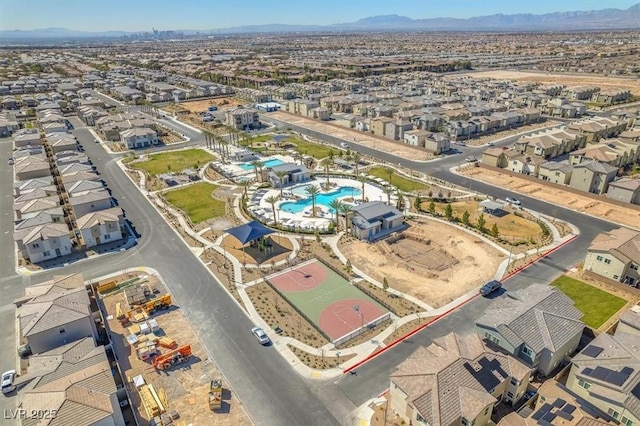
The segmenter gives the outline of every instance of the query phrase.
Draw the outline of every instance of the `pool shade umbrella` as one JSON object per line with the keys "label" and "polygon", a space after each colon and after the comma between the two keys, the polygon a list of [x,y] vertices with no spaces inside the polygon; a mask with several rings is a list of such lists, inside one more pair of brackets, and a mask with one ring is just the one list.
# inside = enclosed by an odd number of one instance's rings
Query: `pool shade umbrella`
{"label": "pool shade umbrella", "polygon": [[225,231],[233,236],[240,241],[244,250],[244,245],[250,242],[275,232],[271,229],[263,225],[259,222],[254,220],[236,227],[227,229]]}

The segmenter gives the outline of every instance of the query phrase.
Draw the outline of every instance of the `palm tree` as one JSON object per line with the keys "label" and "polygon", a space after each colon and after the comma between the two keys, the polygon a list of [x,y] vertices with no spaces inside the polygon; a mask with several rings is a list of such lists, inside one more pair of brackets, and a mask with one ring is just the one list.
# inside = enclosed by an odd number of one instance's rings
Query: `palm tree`
{"label": "palm tree", "polygon": [[361,189],[362,201],[366,200],[365,199],[365,184],[367,180],[366,176],[358,176],[358,179],[361,183],[362,184]]}
{"label": "palm tree", "polygon": [[338,213],[341,209],[343,204],[340,200],[336,199],[334,199],[329,203],[329,207],[334,210],[334,215],[336,226],[336,231],[337,231],[339,227],[338,218]]}
{"label": "palm tree", "polygon": [[320,188],[316,185],[309,185],[305,187],[305,192],[308,194],[312,201],[312,217],[316,217],[315,205],[316,203],[316,198],[320,192]]}
{"label": "palm tree", "polygon": [[279,180],[280,191],[280,195],[282,198],[283,194],[283,189],[284,181],[284,177],[288,176],[288,174],[286,171],[282,170],[278,170],[274,172],[274,173]]}
{"label": "palm tree", "polygon": [[360,154],[358,152],[354,152],[352,156],[352,160],[354,163],[355,171],[355,175],[358,176],[359,174],[359,164],[362,158]]}
{"label": "palm tree", "polygon": [[258,171],[260,168],[260,172],[264,164],[260,161],[258,160],[254,160],[256,161],[252,161],[251,164],[254,168],[255,173],[256,177],[256,181],[262,181],[261,177],[259,180],[259,176]]}
{"label": "palm tree", "polygon": [[272,195],[272,196],[269,197],[265,199],[265,201],[271,204],[274,220],[275,225],[277,225],[278,222],[276,214],[275,204],[278,200],[278,198]]}
{"label": "palm tree", "polygon": [[386,195],[387,193],[388,205],[390,205],[391,195],[393,194],[394,190],[394,188],[390,186],[386,186],[383,190],[383,191]]}
{"label": "palm tree", "polygon": [[239,182],[239,185],[243,187],[243,198],[246,199],[247,197],[247,187],[252,183],[248,180],[243,180]]}
{"label": "palm tree", "polygon": [[324,167],[326,175],[326,180],[327,178],[326,185],[327,189],[328,189],[330,184],[329,179],[329,169],[333,164],[333,160],[330,158],[324,158],[320,163],[321,166]]}
{"label": "palm tree", "polygon": [[345,217],[345,225],[346,231],[348,234],[349,230],[349,215],[352,211],[353,210],[351,204],[341,203],[340,209],[340,213],[342,213]]}
{"label": "palm tree", "polygon": [[386,167],[385,170],[386,171],[388,176],[388,181],[390,185],[391,183],[391,179],[393,172],[394,172],[392,168]]}

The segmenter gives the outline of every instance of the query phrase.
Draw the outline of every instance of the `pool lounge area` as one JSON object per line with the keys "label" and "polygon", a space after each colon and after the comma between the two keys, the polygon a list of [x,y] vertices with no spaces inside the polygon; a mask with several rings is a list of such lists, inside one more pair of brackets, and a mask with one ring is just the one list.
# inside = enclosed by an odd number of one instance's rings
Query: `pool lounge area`
{"label": "pool lounge area", "polygon": [[[255,168],[249,161],[245,162],[238,162],[224,163],[220,161],[216,161],[212,163],[213,168],[225,176],[236,181],[249,180],[255,177]],[[263,170],[272,167],[295,161],[292,157],[285,155],[273,155],[273,156],[258,158],[258,161],[263,162]]]}

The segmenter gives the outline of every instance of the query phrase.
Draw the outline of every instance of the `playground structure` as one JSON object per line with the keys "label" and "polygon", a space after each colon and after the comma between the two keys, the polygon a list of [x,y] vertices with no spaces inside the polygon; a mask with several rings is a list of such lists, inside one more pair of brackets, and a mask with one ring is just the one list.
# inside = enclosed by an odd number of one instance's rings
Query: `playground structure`
{"label": "playground structure", "polygon": [[219,410],[222,406],[222,395],[223,387],[221,379],[215,379],[210,382],[210,389],[208,394],[209,408],[212,410]]}
{"label": "playground structure", "polygon": [[154,359],[152,364],[156,370],[166,370],[170,368],[175,365],[188,361],[192,354],[191,345],[184,345],[164,354],[158,356]]}

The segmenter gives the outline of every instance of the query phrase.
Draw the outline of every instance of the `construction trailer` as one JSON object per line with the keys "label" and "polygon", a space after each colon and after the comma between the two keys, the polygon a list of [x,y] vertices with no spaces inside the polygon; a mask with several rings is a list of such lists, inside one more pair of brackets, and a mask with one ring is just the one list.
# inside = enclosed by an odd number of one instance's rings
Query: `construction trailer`
{"label": "construction trailer", "polygon": [[209,400],[209,408],[212,410],[217,410],[221,409],[222,403],[222,396],[223,388],[221,379],[215,379],[210,382],[210,388],[208,396]]}
{"label": "construction trailer", "polygon": [[184,345],[174,350],[168,352],[160,355],[156,357],[153,361],[153,366],[158,370],[165,370],[170,368],[175,365],[188,361],[192,354],[192,350],[190,345]]}

